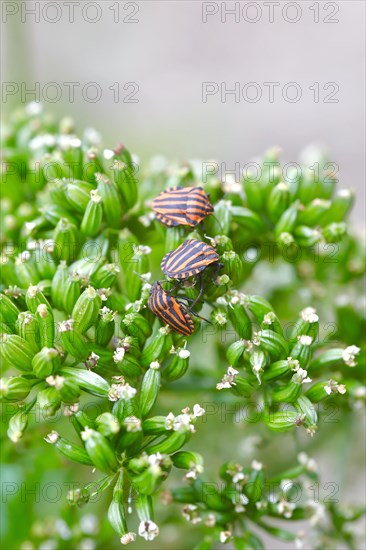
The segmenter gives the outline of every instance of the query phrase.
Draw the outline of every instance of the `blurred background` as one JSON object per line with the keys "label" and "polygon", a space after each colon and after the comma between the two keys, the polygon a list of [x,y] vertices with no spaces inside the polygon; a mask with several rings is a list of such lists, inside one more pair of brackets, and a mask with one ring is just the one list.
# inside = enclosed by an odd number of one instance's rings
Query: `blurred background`
{"label": "blurred background", "polygon": [[[31,101],[42,102],[45,110],[58,116],[72,116],[79,128],[94,127],[100,132],[107,147],[123,142],[144,161],[154,155],[181,160],[188,158],[215,159],[226,170],[234,170],[236,162],[243,166],[272,146],[280,146],[287,161],[298,162],[300,151],[310,143],[320,144],[339,168],[340,187],[354,187],[357,197],[353,217],[354,226],[361,227],[364,219],[365,179],[364,95],[365,91],[365,3],[360,1],[316,2],[231,2],[169,1],[102,1],[52,2],[2,1],[2,112]],[[27,491],[37,484],[57,483],[63,487],[62,499],[51,494],[35,503],[33,497],[16,494],[4,509],[2,519],[6,548],[15,548],[40,528],[41,539],[47,538],[47,528],[36,523],[48,514],[55,516],[65,505],[65,484],[81,478],[80,472],[61,459],[52,448],[32,450],[32,454],[23,453],[27,441],[15,449],[9,444],[3,451],[6,465],[2,478],[18,485],[27,479]],[[235,457],[243,462],[256,457],[276,469],[280,455],[282,465],[284,445],[289,467],[296,459],[297,449],[292,439],[281,438],[268,442],[255,426],[237,422],[218,439],[216,435],[220,420],[213,418],[198,428],[199,436],[194,441],[194,449],[205,454],[208,447],[214,457],[206,469],[213,477],[220,463]],[[363,419],[362,414],[349,430],[347,417],[339,419],[339,427],[329,439],[308,443],[309,451],[319,460],[323,483],[337,481],[337,498],[357,503],[363,500],[364,481],[362,447]],[[150,547],[182,548],[178,530],[170,524],[163,540]],[[164,406],[177,408],[177,392],[173,389]],[[293,546],[267,539],[267,547],[272,550]],[[97,503],[86,510],[100,516],[104,503]],[[202,396],[189,393],[189,402],[204,402]],[[196,541],[187,534],[186,548],[192,548]],[[187,396],[182,392],[181,407],[187,405]],[[72,523],[69,511],[63,518]],[[49,428],[45,426],[40,428],[44,436]],[[34,503],[31,514],[27,499]],[[85,538],[94,536],[86,530]],[[172,520],[168,510],[166,520]],[[350,465],[347,473],[341,470]]]}

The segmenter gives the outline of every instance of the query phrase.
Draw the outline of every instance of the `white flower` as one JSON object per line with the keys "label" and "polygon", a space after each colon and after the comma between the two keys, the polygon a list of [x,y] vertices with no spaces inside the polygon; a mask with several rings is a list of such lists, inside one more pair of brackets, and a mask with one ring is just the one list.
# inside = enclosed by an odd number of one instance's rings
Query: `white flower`
{"label": "white flower", "polygon": [[190,357],[190,351],[186,349],[181,349],[178,353],[178,357],[182,359],[186,359]]}
{"label": "white flower", "polygon": [[129,416],[124,419],[124,422],[123,422],[127,432],[137,432],[142,430],[141,424],[141,420],[135,416]]}
{"label": "white flower", "polygon": [[119,363],[123,361],[125,353],[125,349],[122,347],[118,347],[114,352],[113,358],[115,363]]}
{"label": "white flower", "polygon": [[235,376],[240,372],[231,366],[229,366],[227,370],[227,372],[223,377],[221,381],[221,382],[216,385],[216,389],[220,390],[232,387],[235,383]]}
{"label": "white flower", "polygon": [[299,335],[297,339],[301,345],[309,346],[312,344],[313,340],[313,339],[311,336],[307,335]]}
{"label": "white flower", "polygon": [[350,345],[352,346],[349,346],[343,350],[342,357],[344,361],[347,366],[353,367],[357,365],[357,361],[355,360],[356,356],[360,353],[360,348],[354,345]]}
{"label": "white flower", "polygon": [[116,401],[120,399],[125,400],[129,400],[133,398],[136,394],[137,390],[124,381],[123,377],[115,377],[121,380],[116,384],[112,384],[111,388],[109,391],[108,397],[110,401]]}
{"label": "white flower", "polygon": [[254,470],[259,471],[263,469],[263,464],[260,462],[256,460],[253,460],[251,464],[251,466]]}
{"label": "white flower", "polygon": [[308,457],[308,455],[304,452],[300,452],[297,457],[298,461],[301,465],[304,465],[309,472],[318,472],[318,467],[316,462],[315,459]]}
{"label": "white flower", "polygon": [[160,367],[160,363],[157,361],[155,361],[150,363],[150,368],[154,370],[158,370]]}
{"label": "white flower", "polygon": [[159,534],[159,530],[158,526],[152,521],[150,520],[140,521],[138,532],[139,536],[143,537],[146,541],[151,541],[155,539]]}
{"label": "white flower", "polygon": [[193,407],[193,416],[195,417],[199,417],[204,415],[205,413],[205,409],[202,408],[199,404],[195,404]]}
{"label": "white flower", "polygon": [[191,479],[196,480],[198,475],[202,473],[203,473],[204,469],[202,465],[197,464],[192,466],[191,467],[185,475],[185,479],[189,480]]}
{"label": "white flower", "polygon": [[168,430],[170,430],[174,429],[175,416],[174,415],[171,411],[166,417],[165,422],[165,428]]}
{"label": "white flower", "polygon": [[307,376],[307,370],[303,369],[298,366],[297,366],[291,370],[295,371],[295,373],[292,378],[293,383],[302,384],[311,382],[312,380],[311,378]]}
{"label": "white flower", "polygon": [[193,424],[192,423],[193,416],[189,414],[185,413],[175,416],[173,430],[178,431],[182,430],[189,431],[193,433],[195,432],[195,428]]}
{"label": "white flower", "polygon": [[136,534],[133,532],[128,532],[122,536],[120,540],[123,545],[127,545],[135,541],[136,539]]}
{"label": "white flower", "polygon": [[81,530],[84,534],[93,535],[97,534],[99,530],[99,520],[97,516],[93,514],[86,514],[80,518],[80,528]]}
{"label": "white flower", "polygon": [[297,507],[295,503],[288,502],[284,500],[282,500],[277,504],[277,509],[278,513],[288,519],[292,517],[293,510]]}
{"label": "white flower", "polygon": [[306,504],[313,512],[312,516],[311,516],[309,521],[312,526],[313,526],[317,525],[320,521],[326,517],[326,512],[324,504],[320,502],[310,501],[309,500]]}
{"label": "white flower", "polygon": [[59,438],[60,436],[57,431],[51,431],[45,438],[44,437],[45,441],[51,444],[55,444]]}
{"label": "white flower", "polygon": [[230,540],[232,536],[232,535],[231,531],[221,531],[220,534],[220,543],[224,544]]}
{"label": "white flower", "polygon": [[316,313],[316,309],[312,307],[308,307],[303,310],[302,310],[300,314],[304,322],[313,323],[318,322],[319,318],[317,314]]}
{"label": "white flower", "polygon": [[329,395],[333,394],[331,393],[336,393],[345,394],[347,390],[346,389],[345,385],[341,384],[339,384],[334,380],[330,379],[326,385],[324,387],[325,392]]}

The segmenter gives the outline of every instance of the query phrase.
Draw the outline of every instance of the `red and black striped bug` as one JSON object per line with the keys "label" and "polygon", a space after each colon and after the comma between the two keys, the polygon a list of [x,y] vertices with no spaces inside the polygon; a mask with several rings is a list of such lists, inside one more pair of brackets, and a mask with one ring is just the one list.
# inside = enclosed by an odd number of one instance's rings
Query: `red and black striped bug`
{"label": "red and black striped bug", "polygon": [[165,291],[159,281],[157,281],[152,285],[148,302],[148,307],[152,312],[155,315],[166,324],[167,324],[176,332],[187,336],[192,334],[194,331],[194,324],[191,316],[181,303],[174,297]]}
{"label": "red and black striped bug", "polygon": [[165,225],[169,227],[180,225],[186,225],[192,227],[197,225],[209,215],[213,213],[214,209],[209,200],[208,196],[205,192],[202,187],[198,186],[192,187],[173,187],[163,191],[152,201],[152,207],[158,220]]}
{"label": "red and black striped bug", "polygon": [[190,239],[185,241],[174,250],[165,255],[161,263],[161,270],[169,277],[175,279],[183,279],[194,276],[199,274],[210,265],[218,262],[219,256],[214,248],[208,244],[196,239]]}

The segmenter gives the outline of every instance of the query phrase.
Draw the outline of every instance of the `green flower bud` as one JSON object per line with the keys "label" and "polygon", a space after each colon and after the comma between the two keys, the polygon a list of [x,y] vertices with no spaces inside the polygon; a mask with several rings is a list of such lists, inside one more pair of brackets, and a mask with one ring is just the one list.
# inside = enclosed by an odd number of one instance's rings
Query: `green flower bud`
{"label": "green flower bud", "polygon": [[283,387],[272,392],[272,401],[275,403],[279,403],[283,402],[288,403],[292,403],[296,401],[299,396],[301,392],[301,385],[297,383],[290,381]]}
{"label": "green flower bud", "polygon": [[109,506],[108,513],[108,518],[109,522],[113,528],[121,538],[121,543],[125,545],[135,541],[136,537],[135,533],[128,532],[124,506],[124,489],[125,481],[124,479],[125,475],[124,471],[121,471],[113,492],[113,498]]}
{"label": "green flower bud", "polygon": [[51,444],[55,446],[59,452],[67,458],[74,462],[90,466],[94,466],[93,462],[86,451],[82,448],[62,437],[56,431],[52,431],[44,438],[46,442]]}
{"label": "green flower bud", "polygon": [[59,324],[59,330],[61,339],[61,343],[66,352],[71,354],[74,358],[81,361],[85,361],[89,355],[89,350],[86,341],[83,337],[78,331],[73,329],[74,319],[70,319]]}
{"label": "green flower bud", "polygon": [[328,224],[332,222],[342,222],[347,216],[351,209],[353,205],[354,199],[354,192],[350,189],[339,189],[336,194],[332,201],[330,208],[323,218],[323,223]]}
{"label": "green flower bud", "polygon": [[103,210],[105,219],[108,227],[117,229],[121,227],[121,222],[123,214],[122,201],[115,183],[110,181],[105,175],[98,173],[95,176],[97,183],[99,193],[103,201]]}
{"label": "green flower bud", "polygon": [[52,348],[43,347],[41,351],[34,356],[32,361],[33,371],[35,375],[39,378],[45,378],[56,372],[60,367],[61,363],[59,354],[56,349]]}
{"label": "green flower bud", "polygon": [[45,219],[55,228],[60,218],[67,218],[72,224],[77,225],[78,221],[76,217],[72,215],[69,211],[56,204],[48,204],[48,205],[39,209]]}
{"label": "green flower bud", "polygon": [[326,213],[329,209],[331,205],[331,202],[327,200],[316,198],[306,206],[302,209],[300,209],[297,220],[298,224],[304,226],[313,227],[317,225],[322,225],[322,221]]}
{"label": "green flower bud", "polygon": [[90,200],[87,205],[85,211],[81,225],[81,230],[83,234],[87,236],[94,237],[100,232],[101,228],[103,213],[102,198],[99,194],[98,190],[92,190],[90,193]]}
{"label": "green flower bud", "polygon": [[131,379],[139,378],[141,374],[141,368],[138,360],[134,357],[128,354],[126,354],[126,350],[122,347],[116,349],[113,356],[113,359],[117,366],[120,372],[125,376]]}
{"label": "green flower bud", "polygon": [[187,442],[191,438],[191,433],[187,431],[175,431],[162,441],[157,444],[147,448],[146,451],[150,454],[162,453],[163,454],[171,454],[181,449]]}
{"label": "green flower bud", "polygon": [[339,393],[342,394],[346,393],[346,388],[343,384],[339,384],[333,380],[327,381],[321,381],[316,383],[308,389],[305,395],[307,399],[313,403],[317,403],[325,399],[331,395]]}
{"label": "green flower bud", "polygon": [[160,371],[160,366],[158,362],[152,362],[149,369],[146,372],[143,379],[140,394],[140,406],[141,414],[143,418],[148,416],[156,401],[159,392],[161,376]]}
{"label": "green flower bud", "polygon": [[155,416],[143,421],[142,428],[145,435],[159,435],[167,432],[166,423],[166,416]]}
{"label": "green flower bud", "polygon": [[0,342],[0,353],[3,359],[8,362],[22,372],[32,372],[32,359],[34,354],[31,345],[25,340],[19,336],[14,334],[2,334]]}
{"label": "green flower bud", "polygon": [[[55,205],[63,209],[68,210],[70,205],[66,197],[66,192],[67,184],[65,180],[61,179],[54,179],[48,183],[48,188],[52,202]],[[58,220],[56,220],[56,225]]]}
{"label": "green flower bud", "polygon": [[302,176],[299,181],[299,186],[298,190],[297,195],[301,202],[306,205],[315,198],[316,198],[318,185],[315,177],[314,172],[309,169],[305,169],[302,173]]}
{"label": "green flower bud", "polygon": [[100,433],[90,428],[85,428],[85,430],[81,433],[83,441],[85,442],[85,447],[88,454],[94,465],[100,470],[106,473],[112,473],[116,471],[119,466],[113,449],[108,440]]}
{"label": "green flower bud", "polygon": [[72,317],[74,320],[74,327],[83,335],[89,328],[95,324],[98,318],[99,311],[102,305],[102,301],[100,296],[96,290],[93,287],[89,286],[80,296],[74,306],[72,313]]}
{"label": "green flower bud", "polygon": [[186,237],[186,232],[184,226],[177,226],[175,227],[167,227],[165,237],[165,252],[167,253],[176,248],[181,244],[182,244]]}
{"label": "green flower bud", "polygon": [[263,372],[265,368],[268,363],[268,358],[266,354],[261,350],[258,350],[254,349],[250,356],[250,363],[252,367],[252,371],[255,376],[256,376],[260,385],[261,382],[261,375]]}
{"label": "green flower bud", "polygon": [[357,365],[356,357],[359,353],[361,349],[356,346],[348,346],[346,349],[336,348],[327,351],[319,355],[314,359],[310,362],[309,369],[318,369],[316,370],[328,369],[332,370],[337,367],[344,365],[348,366],[353,367]]}
{"label": "green flower bud", "polygon": [[325,227],[323,229],[322,233],[325,239],[329,243],[335,243],[341,241],[343,237],[347,234],[347,226],[343,221],[338,223],[331,223]]}
{"label": "green flower bud", "polygon": [[75,383],[86,392],[99,397],[108,397],[110,390],[110,385],[106,381],[106,380],[94,372],[89,370],[72,367],[63,367],[60,372],[61,375],[66,377],[71,380]]}
{"label": "green flower bud", "polygon": [[230,300],[229,308],[228,306],[227,312],[232,325],[239,337],[248,340],[251,338],[252,332],[252,322],[242,304],[240,301],[239,297],[235,296]]}
{"label": "green flower bud", "polygon": [[238,376],[235,376],[235,383],[232,385],[231,390],[235,395],[242,396],[246,398],[248,398],[252,395],[254,391],[254,387],[252,385],[246,378]]}
{"label": "green flower bud", "polygon": [[291,361],[291,357],[286,360],[280,360],[273,363],[268,366],[263,373],[262,378],[263,381],[268,381],[273,380],[282,376],[290,372],[294,362]]}
{"label": "green flower bud", "polygon": [[152,326],[147,319],[140,314],[135,312],[125,315],[121,322],[121,329],[130,336],[137,338],[138,342],[142,345],[146,342],[146,340],[150,335],[152,331]]}
{"label": "green flower bud", "polygon": [[260,501],[263,496],[265,477],[262,467],[262,464],[256,461],[252,461],[252,468],[250,472],[248,480],[244,487],[244,491],[247,497],[253,502]]}
{"label": "green flower bud", "polygon": [[82,214],[84,213],[90,199],[90,194],[93,189],[93,186],[85,182],[73,180],[75,181],[68,183],[65,189],[65,195],[69,204],[72,208],[74,210]]}
{"label": "green flower bud", "polygon": [[264,418],[265,423],[270,430],[278,432],[282,432],[287,431],[293,428],[296,424],[298,417],[298,413],[294,411],[290,410],[284,410],[277,412],[271,412],[267,414]]}
{"label": "green flower bud", "polygon": [[106,264],[101,266],[98,270],[94,272],[91,278],[93,284],[98,288],[110,288],[114,286],[117,280],[117,276],[120,271],[119,267],[115,263]]}
{"label": "green flower bud", "polygon": [[61,405],[61,396],[58,390],[54,386],[50,386],[38,392],[37,397],[37,402],[40,409],[42,413],[42,418],[46,419],[55,415],[59,409]]}
{"label": "green flower bud", "polygon": [[16,323],[16,330],[19,336],[25,340],[29,345],[34,353],[38,352],[41,346],[40,339],[40,328],[38,322],[35,315],[27,311],[19,313]]}
{"label": "green flower bud", "polygon": [[63,304],[62,308],[69,314],[71,313],[80,295],[81,288],[80,281],[80,275],[76,272],[71,272],[68,276],[64,287],[64,291],[62,303]]}
{"label": "green flower bud", "polygon": [[26,288],[30,285],[34,285],[38,283],[40,279],[40,277],[35,264],[33,263],[33,259],[29,251],[25,251],[16,258],[15,263],[15,275],[18,281],[21,288]]}
{"label": "green flower bud", "polygon": [[264,315],[263,320],[261,324],[261,329],[264,330],[270,327],[270,330],[272,330],[282,336],[283,336],[283,331],[282,326],[278,318],[275,313],[272,311]]}
{"label": "green flower bud", "polygon": [[246,203],[249,208],[255,212],[259,212],[263,209],[264,205],[264,198],[263,187],[262,183],[255,179],[251,173],[246,172],[246,175],[243,180],[243,184],[246,197]]}
{"label": "green flower bud", "polygon": [[211,318],[214,325],[220,329],[224,330],[229,320],[229,316],[226,310],[227,309],[222,308],[218,307],[220,308],[215,308],[211,313]]}
{"label": "green flower bud", "polygon": [[311,357],[312,350],[311,346],[313,342],[313,337],[306,335],[299,335],[297,338],[297,342],[291,350],[290,355],[293,359],[295,359],[299,361],[301,367],[305,368],[307,365]]}
{"label": "green flower bud", "polygon": [[61,218],[53,232],[54,248],[54,256],[57,261],[63,260],[70,264],[76,257],[81,244],[81,239],[77,227],[69,222],[67,218]]}
{"label": "green flower bud", "polygon": [[182,377],[186,372],[189,366],[189,362],[190,354],[189,350],[183,348],[179,348],[176,350],[174,350],[174,355],[172,361],[164,368],[163,373],[163,378],[169,382],[172,382]]}
{"label": "green flower bud", "polygon": [[17,443],[23,436],[28,424],[28,414],[21,410],[10,418],[7,434],[9,438],[12,442]]}
{"label": "green flower bud", "polygon": [[230,229],[232,218],[232,201],[221,200],[214,205],[214,215],[207,218],[207,230],[209,234],[214,232],[210,230],[211,226],[217,227],[218,225],[220,232],[224,235],[228,235]]}
{"label": "green flower bud", "polygon": [[267,203],[267,209],[269,217],[272,223],[276,223],[287,208],[288,208],[290,200],[290,193],[288,185],[284,182],[280,182],[272,189],[268,198]]}
{"label": "green flower bud", "polygon": [[289,356],[289,351],[288,344],[286,341],[281,335],[272,330],[266,329],[257,333],[253,339],[253,342],[258,345],[270,355],[272,359],[277,360],[282,359]]}
{"label": "green flower bud", "polygon": [[105,305],[99,312],[99,317],[96,325],[95,334],[95,341],[98,345],[103,346],[107,346],[114,334],[115,328],[115,317],[117,313],[108,308]]}
{"label": "green flower bud", "polygon": [[186,477],[188,479],[197,479],[197,475],[202,474],[204,470],[203,463],[203,457],[198,453],[190,451],[179,451],[171,456],[171,460],[176,468],[188,470]]}
{"label": "green flower bud", "polygon": [[139,245],[134,245],[133,248],[134,252],[132,257],[125,258],[124,262],[121,265],[124,277],[124,289],[126,294],[131,301],[134,301],[140,298],[143,281],[141,279],[138,275],[142,276],[149,272],[149,263],[148,256],[151,252],[151,247]]}
{"label": "green flower bud", "polygon": [[229,251],[233,250],[233,245],[231,239],[225,235],[217,235],[212,239],[211,240],[211,246],[213,246],[216,250],[219,255],[221,255],[225,252],[229,252]]}
{"label": "green flower bud", "polygon": [[24,400],[28,395],[32,389],[32,385],[31,381],[27,379],[22,376],[16,376],[8,378],[0,378],[0,400],[5,400],[9,402],[13,401],[15,402]]}
{"label": "green flower bud", "polygon": [[202,479],[198,478],[193,484],[195,497],[195,501],[201,502],[210,510],[218,511],[227,512],[232,508],[232,504],[225,496],[225,495],[216,488],[211,485],[208,487],[206,487],[205,483]]}
{"label": "green flower bud", "polygon": [[224,266],[225,275],[226,273],[235,286],[237,284],[242,281],[243,275],[243,265],[242,261],[237,253],[232,250],[230,251],[224,252],[220,259]]}
{"label": "green flower bud", "polygon": [[162,327],[157,330],[156,335],[147,345],[143,351],[141,357],[141,362],[142,366],[146,368],[149,365],[154,361],[158,361],[163,358],[164,358],[171,348],[173,344],[173,341],[170,327]]}
{"label": "green flower bud", "polygon": [[[66,294],[66,285],[68,277],[68,268],[66,262],[61,261],[57,268],[56,272],[52,280],[51,290],[51,294],[52,302],[55,308],[59,310],[63,310],[63,304],[64,298]],[[72,308],[68,311],[72,311]]]}
{"label": "green flower bud", "polygon": [[20,311],[9,297],[2,293],[0,295],[0,317],[1,321],[5,322],[10,327],[14,327],[18,318]]}
{"label": "green flower bud", "polygon": [[244,301],[247,308],[252,313],[259,324],[263,322],[265,315],[273,312],[273,308],[271,304],[264,298],[260,296],[256,295],[252,295],[250,296],[246,296]]}
{"label": "green flower bud", "polygon": [[74,404],[79,399],[80,395],[80,390],[77,384],[71,379],[66,379],[63,375],[56,374],[55,376],[51,375],[46,378],[46,382],[51,386],[55,388],[59,393],[62,401],[69,404]]}
{"label": "green flower bud", "polygon": [[299,208],[299,201],[296,201],[290,205],[283,213],[277,223],[275,227],[275,235],[277,240],[282,233],[292,233],[293,230],[296,224]]}
{"label": "green flower bud", "polygon": [[300,246],[307,247],[311,247],[318,243],[322,241],[322,236],[320,232],[316,229],[306,226],[300,226],[300,225],[295,228],[294,233],[297,242]]}
{"label": "green flower bud", "polygon": [[43,303],[37,307],[36,316],[37,321],[39,326],[40,340],[41,346],[45,347],[49,347],[53,346],[54,342],[55,332],[55,324],[52,310],[49,305]]}
{"label": "green flower bud", "polygon": [[232,219],[242,228],[247,230],[253,232],[260,234],[265,230],[265,226],[261,218],[254,212],[244,207],[238,206],[232,206],[231,211],[232,215]]}
{"label": "green flower bud", "polygon": [[236,368],[246,349],[246,341],[242,339],[232,343],[227,350],[226,355],[228,362],[232,367]]}
{"label": "green flower bud", "polygon": [[126,151],[125,159],[123,160],[118,159],[114,161],[112,168],[114,172],[114,180],[122,196],[128,210],[132,208],[136,204],[138,197],[138,193],[137,180],[134,174],[134,166],[130,154]]}
{"label": "green flower bud", "polygon": [[108,412],[105,412],[98,416],[95,421],[98,431],[103,435],[107,437],[115,434],[119,432],[120,428],[118,420],[114,415]]}
{"label": "green flower bud", "polygon": [[28,309],[33,313],[36,313],[37,307],[41,304],[45,304],[50,307],[49,304],[40,287],[34,285],[30,285],[26,293],[26,301]]}
{"label": "green flower bud", "polygon": [[304,425],[307,429],[312,436],[317,427],[318,418],[317,414],[316,409],[311,401],[308,397],[304,395],[300,395],[298,399],[295,403],[296,409],[301,416],[304,420]]}
{"label": "green flower bud", "polygon": [[301,311],[299,320],[295,325],[290,335],[290,339],[291,343],[295,343],[300,335],[306,335],[311,336],[314,341],[317,338],[319,333],[319,318],[316,312],[315,308],[308,307]]}

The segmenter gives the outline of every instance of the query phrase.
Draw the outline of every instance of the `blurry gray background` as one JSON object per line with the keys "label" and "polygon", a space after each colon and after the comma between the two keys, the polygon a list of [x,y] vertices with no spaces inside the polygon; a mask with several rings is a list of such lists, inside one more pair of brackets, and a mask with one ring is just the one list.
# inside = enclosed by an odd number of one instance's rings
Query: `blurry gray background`
{"label": "blurry gray background", "polygon": [[[102,132],[107,146],[120,140],[142,158],[161,153],[171,158],[214,158],[226,163],[229,169],[236,162],[244,164],[269,147],[277,145],[283,149],[283,159],[297,162],[300,149],[312,142],[323,144],[331,160],[339,165],[341,186],[355,186],[359,197],[356,209],[358,219],[362,217],[364,193],[364,119],[365,1],[311,2],[242,2],[154,1],[119,2],[106,0],[97,2],[37,2],[1,2],[6,36],[2,79],[7,82],[26,83],[30,89],[39,81],[41,98],[49,110],[73,116],[80,127],[93,126]],[[233,89],[237,81],[241,86],[254,81],[262,92],[262,99],[252,104],[242,97],[237,103],[233,94],[221,101],[219,92],[202,101],[202,82],[215,82],[223,88]],[[281,96],[287,82],[296,82],[302,93],[301,100],[292,103]],[[95,104],[82,94],[82,87],[95,81],[103,95]],[[31,93],[26,97],[20,92],[4,98],[6,104],[32,98]],[[65,82],[76,82],[74,103],[69,102],[69,89]],[[277,82],[273,102],[269,102],[269,88],[264,82]],[[47,86],[51,82],[58,83],[62,92],[60,100],[52,101],[57,89]],[[314,101],[314,83],[319,83],[319,102]],[[333,85],[323,88],[330,81],[340,88],[332,97]],[[125,102],[138,85],[138,92],[132,97],[136,102]],[[96,89],[86,87],[91,99]],[[253,97],[254,87],[247,90],[247,95]],[[121,97],[113,97],[117,89],[117,81]],[[293,88],[288,90],[289,97],[296,92]],[[123,91],[123,85],[135,82]]]}

